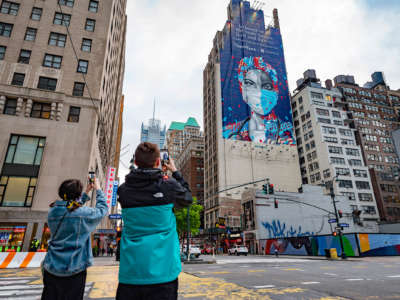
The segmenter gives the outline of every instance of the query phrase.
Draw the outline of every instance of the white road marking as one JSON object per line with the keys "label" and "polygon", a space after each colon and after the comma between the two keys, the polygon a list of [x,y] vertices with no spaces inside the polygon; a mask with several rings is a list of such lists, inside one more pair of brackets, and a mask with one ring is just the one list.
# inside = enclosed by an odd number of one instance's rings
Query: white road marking
{"label": "white road marking", "polygon": [[1,282],[1,281],[6,280],[23,280],[25,279],[34,280],[38,278],[34,277],[3,277],[1,278],[0,279],[0,284]]}
{"label": "white road marking", "polygon": [[9,285],[7,286],[0,286],[0,291],[3,290],[11,290],[30,289],[38,289],[38,288],[42,289],[43,287],[43,285]]}
{"label": "white road marking", "polygon": [[245,265],[243,266],[239,266],[242,268],[249,268],[249,266]]}
{"label": "white road marking", "polygon": [[333,276],[337,276],[337,274],[331,273],[323,273],[326,275]]}
{"label": "white road marking", "polygon": [[389,275],[391,276],[387,276],[385,277],[392,278],[400,278],[400,275]]}
{"label": "white road marking", "polygon": [[318,284],[321,282],[303,282],[300,284],[307,285],[314,284]]}
{"label": "white road marking", "polygon": [[255,289],[270,288],[272,288],[276,286],[274,285],[264,285],[262,286],[254,286]]}
{"label": "white road marking", "polygon": [[251,258],[231,259],[225,258],[223,259],[219,259],[215,262],[218,264],[239,264],[266,263],[299,263],[297,262],[306,263],[312,263],[316,261],[317,260],[303,259],[297,259],[277,258],[259,258],[257,259]]}
{"label": "white road marking", "polygon": [[31,281],[32,281],[32,279],[30,280],[14,280],[4,281],[0,281],[0,289],[3,286],[13,284],[20,284],[27,283]]}
{"label": "white road marking", "polygon": [[345,279],[348,281],[362,281],[365,279],[359,278],[354,278],[350,279]]}

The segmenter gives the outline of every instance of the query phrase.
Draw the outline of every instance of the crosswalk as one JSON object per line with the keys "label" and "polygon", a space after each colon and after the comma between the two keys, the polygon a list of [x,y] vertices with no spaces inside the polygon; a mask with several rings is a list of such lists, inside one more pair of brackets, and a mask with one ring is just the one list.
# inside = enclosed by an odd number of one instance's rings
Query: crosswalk
{"label": "crosswalk", "polygon": [[[0,279],[0,300],[6,299],[9,300],[37,300],[41,299],[42,289],[43,291],[43,285],[29,284],[41,278],[38,277],[4,277]],[[92,287],[92,283],[87,283],[85,289],[85,298],[88,297]]]}

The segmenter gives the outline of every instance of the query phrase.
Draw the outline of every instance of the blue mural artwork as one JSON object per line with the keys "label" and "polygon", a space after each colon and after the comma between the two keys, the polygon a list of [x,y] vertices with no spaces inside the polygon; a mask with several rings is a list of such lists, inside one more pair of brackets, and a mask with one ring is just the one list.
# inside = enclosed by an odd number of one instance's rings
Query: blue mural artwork
{"label": "blue mural artwork", "polygon": [[272,238],[292,237],[296,237],[309,236],[314,234],[313,232],[305,231],[304,233],[302,230],[302,226],[300,225],[295,227],[291,226],[286,226],[286,223],[284,222],[281,223],[280,220],[274,220],[271,222],[262,222],[262,224],[266,230],[268,230],[269,237]]}
{"label": "blue mural artwork", "polygon": [[226,22],[223,32],[223,47],[220,51],[223,137],[229,139],[250,141],[263,144],[295,144],[293,132],[293,124],[284,54],[280,29],[269,26],[266,30],[264,20],[264,14],[262,10],[253,10],[248,1],[232,0],[232,18]]}

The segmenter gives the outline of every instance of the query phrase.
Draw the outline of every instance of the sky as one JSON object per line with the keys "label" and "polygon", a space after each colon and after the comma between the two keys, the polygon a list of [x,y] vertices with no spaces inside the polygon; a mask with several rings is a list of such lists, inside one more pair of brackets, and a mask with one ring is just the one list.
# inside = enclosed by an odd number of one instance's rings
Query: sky
{"label": "sky", "polygon": [[[126,67],[124,84],[125,104],[121,162],[119,176],[123,180],[128,171],[129,162],[140,139],[140,125],[152,117],[154,98],[156,102],[155,116],[168,128],[172,121],[185,122],[189,116],[194,116],[203,128],[202,105],[203,73],[216,31],[222,29],[227,18],[227,7],[230,0],[128,0],[127,9],[128,22],[127,31]],[[322,82],[339,74],[354,75],[357,84],[361,85],[370,80],[370,75],[375,71],[383,71],[388,85],[393,89],[400,89],[400,23],[398,19],[400,12],[400,0],[265,0],[264,10],[266,24],[271,23],[272,8],[278,9],[290,89],[292,92],[296,87],[295,81],[302,77],[303,72],[308,69],[315,69]]]}

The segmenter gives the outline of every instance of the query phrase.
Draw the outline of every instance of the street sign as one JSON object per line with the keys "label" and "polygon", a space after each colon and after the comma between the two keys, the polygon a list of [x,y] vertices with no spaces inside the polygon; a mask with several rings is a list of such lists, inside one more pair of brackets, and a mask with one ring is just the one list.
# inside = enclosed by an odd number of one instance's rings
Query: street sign
{"label": "street sign", "polygon": [[336,219],[330,219],[329,218],[328,223],[336,223],[337,222]]}
{"label": "street sign", "polygon": [[341,227],[349,227],[349,224],[347,223],[339,223],[338,225]]}
{"label": "street sign", "polygon": [[122,215],[120,214],[110,214],[109,217],[109,219],[122,219]]}

